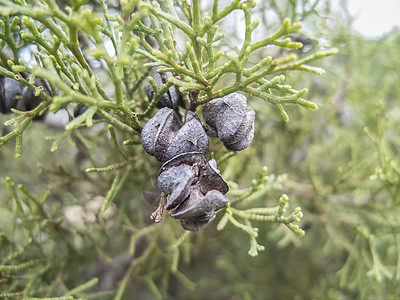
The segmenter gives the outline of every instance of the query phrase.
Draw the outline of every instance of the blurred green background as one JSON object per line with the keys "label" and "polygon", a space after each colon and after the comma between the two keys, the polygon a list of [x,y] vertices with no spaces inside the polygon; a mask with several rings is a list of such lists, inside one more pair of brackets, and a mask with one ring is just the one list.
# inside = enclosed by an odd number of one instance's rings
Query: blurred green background
{"label": "blurred green background", "polygon": [[[47,123],[34,122],[25,133],[22,159],[15,159],[13,142],[2,147],[0,153],[0,265],[0,294],[5,298],[23,297],[13,292],[29,287],[37,298],[72,294],[77,298],[90,299],[195,299],[399,299],[400,261],[400,104],[400,29],[396,28],[373,40],[352,32],[353,18],[343,5],[335,8],[329,1],[318,6],[318,12],[305,13],[313,1],[298,1],[296,14],[291,15],[293,20],[303,22],[305,34],[317,45],[339,48],[339,54],[314,63],[327,71],[323,77],[296,71],[287,76],[287,81],[295,88],[309,88],[307,98],[319,105],[318,111],[308,111],[296,106],[288,108],[290,123],[284,123],[273,107],[256,98],[249,99],[249,106],[256,111],[256,134],[251,148],[218,165],[224,177],[242,187],[250,186],[252,179],[258,177],[264,165],[268,167],[267,176],[278,176],[279,184],[256,202],[261,205],[274,206],[281,193],[289,195],[291,207],[300,206],[305,214],[300,226],[307,232],[299,238],[282,225],[260,224],[258,242],[267,249],[254,258],[248,255],[248,236],[230,225],[220,233],[216,229],[217,219],[203,231],[190,235],[178,250],[173,245],[183,232],[176,221],[166,217],[161,224],[153,225],[149,217],[158,202],[154,181],[159,165],[138,146],[127,146],[130,154],[137,157],[134,169],[107,213],[98,212],[115,174],[103,173],[87,174],[83,172],[87,167],[107,165],[118,161],[119,151],[112,143],[107,129],[100,124],[73,134],[54,152],[49,151],[53,143],[45,138],[63,133],[61,126]],[[279,23],[279,15],[288,16],[295,1],[260,1],[260,14],[273,11]],[[18,212],[18,204],[12,195],[15,190],[26,214],[22,219]],[[34,203],[41,203],[45,191],[51,191],[44,205],[44,213]],[[10,117],[2,115],[0,119],[2,135],[9,129],[2,124]],[[218,154],[224,152],[222,146],[214,142],[212,150]],[[3,265],[26,263],[14,270],[9,270]],[[266,25],[272,32],[276,24],[271,17]],[[84,286],[72,293],[71,289],[89,281],[87,290]],[[29,192],[23,193],[17,186],[22,184]]]}

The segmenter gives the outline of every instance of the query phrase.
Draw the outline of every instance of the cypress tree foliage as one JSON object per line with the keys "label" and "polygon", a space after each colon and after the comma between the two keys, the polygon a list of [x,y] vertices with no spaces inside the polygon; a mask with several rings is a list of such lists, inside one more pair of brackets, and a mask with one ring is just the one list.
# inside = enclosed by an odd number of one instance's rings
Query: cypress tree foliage
{"label": "cypress tree foliage", "polygon": [[[381,46],[398,49],[398,31],[375,43],[351,36],[345,27],[325,27],[325,16],[333,15],[328,4],[323,5],[316,1],[209,1],[122,1],[117,3],[101,1],[0,1],[0,75],[30,90],[38,101],[33,107],[13,105],[1,119],[0,155],[2,184],[0,188],[0,299],[133,299],[197,299],[227,299],[235,296],[245,299],[313,298],[328,299],[396,297],[399,270],[397,203],[399,186],[398,135],[394,129],[399,120],[395,102],[398,97],[397,74],[384,68],[398,64],[395,51],[391,56],[381,54]],[[202,107],[214,100],[240,93],[246,96],[248,108],[255,111],[254,140],[244,152],[230,152],[216,136],[209,138],[208,160],[215,159],[222,176],[229,186],[229,203],[204,230],[194,233],[182,229],[178,222],[165,213],[160,224],[154,224],[149,218],[159,202],[160,193],[155,182],[162,164],[143,150],[140,133],[143,127],[157,112],[168,90],[178,87],[183,99],[173,109],[180,122],[188,112],[196,113],[206,129]],[[152,76],[155,69],[172,75],[161,85]],[[1,90],[0,100],[9,99],[9,90]],[[301,24],[312,25],[312,31],[302,31]],[[236,26],[232,20],[243,20],[243,27]]]}

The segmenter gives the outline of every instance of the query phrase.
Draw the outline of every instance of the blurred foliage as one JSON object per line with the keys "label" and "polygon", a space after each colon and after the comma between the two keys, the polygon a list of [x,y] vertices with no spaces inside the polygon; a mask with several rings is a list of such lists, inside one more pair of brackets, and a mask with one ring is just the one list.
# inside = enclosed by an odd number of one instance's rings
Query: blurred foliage
{"label": "blurred foliage", "polygon": [[[228,223],[223,231],[216,230],[219,219],[203,231],[193,234],[185,233],[174,220],[166,218],[159,224],[152,224],[148,218],[158,202],[154,181],[159,164],[146,156],[139,146],[123,145],[117,134],[115,144],[112,129],[96,124],[92,127],[73,131],[60,145],[57,151],[51,152],[52,141],[45,142],[46,137],[59,135],[64,129],[49,123],[33,122],[24,134],[24,153],[21,159],[15,159],[15,145],[11,141],[0,149],[0,189],[0,297],[7,299],[33,299],[57,296],[61,299],[387,299],[399,299],[400,261],[400,162],[399,157],[400,135],[400,72],[400,31],[396,29],[377,40],[367,40],[350,32],[351,18],[346,10],[319,3],[315,12],[313,4],[320,1],[262,1],[260,8],[261,28],[277,29],[283,18],[290,16],[292,22],[301,21],[313,48],[320,43],[339,48],[339,54],[320,61],[327,74],[321,77],[298,71],[286,76],[294,86],[308,86],[308,98],[318,104],[319,110],[311,112],[296,106],[287,107],[291,122],[285,123],[272,107],[254,97],[248,103],[256,112],[256,133],[252,146],[241,154],[225,159],[222,144],[215,141],[212,146],[224,178],[228,180],[233,191],[241,191],[251,188],[253,179],[264,181],[262,193],[251,200],[254,205],[275,206],[282,193],[289,195],[291,206],[302,206],[304,216],[302,227],[307,232],[301,239],[286,227],[275,223],[259,226],[257,242],[266,248],[256,258],[248,255],[248,237]],[[135,158],[134,167],[124,174],[83,172],[90,167],[118,163],[121,152]],[[115,176],[127,176],[122,187],[114,201],[104,213],[100,211]],[[10,129],[2,124],[9,118],[0,115],[2,137]],[[268,165],[268,170],[264,176],[263,165]],[[298,49],[299,58],[305,54]]]}

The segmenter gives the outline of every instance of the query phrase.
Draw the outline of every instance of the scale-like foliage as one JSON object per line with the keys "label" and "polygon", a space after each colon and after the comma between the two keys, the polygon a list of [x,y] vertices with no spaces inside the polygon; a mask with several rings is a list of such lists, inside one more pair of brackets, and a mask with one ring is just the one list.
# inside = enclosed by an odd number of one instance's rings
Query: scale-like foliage
{"label": "scale-like foliage", "polygon": [[[377,42],[354,39],[344,27],[323,27],[330,10],[317,1],[209,1],[122,1],[118,3],[99,1],[18,1],[0,0],[0,76],[28,91],[35,104],[6,106],[0,142],[1,175],[0,262],[0,298],[28,298],[77,299],[102,298],[129,299],[133,292],[136,298],[205,298],[221,299],[233,296],[245,298],[292,298],[296,294],[305,299],[372,298],[396,298],[399,275],[398,218],[397,206],[399,197],[398,124],[398,53],[398,31]],[[203,232],[183,232],[177,221],[165,215],[160,224],[153,224],[149,218],[161,194],[153,182],[161,165],[141,147],[140,131],[165,102],[162,97],[176,92],[177,86],[183,97],[173,107],[181,125],[186,112],[192,112],[210,133],[202,109],[214,101],[240,93],[246,96],[250,120],[255,119],[254,138],[250,147],[242,153],[229,152],[231,144],[217,129],[210,141],[207,160],[215,159],[229,187],[229,204]],[[168,75],[162,85],[156,81],[152,69]],[[316,63],[329,69],[329,81],[315,76],[324,72]],[[0,102],[10,98],[10,89],[0,89]],[[313,28],[313,33],[302,31],[301,22]],[[338,51],[331,44],[341,47],[341,55],[324,59]],[[303,110],[317,108],[316,102],[322,108],[315,113]],[[306,224],[298,227],[304,211]]]}

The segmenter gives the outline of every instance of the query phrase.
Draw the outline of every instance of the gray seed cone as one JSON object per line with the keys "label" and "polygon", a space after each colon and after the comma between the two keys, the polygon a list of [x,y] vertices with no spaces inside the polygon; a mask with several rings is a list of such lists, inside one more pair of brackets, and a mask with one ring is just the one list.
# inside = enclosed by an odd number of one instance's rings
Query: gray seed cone
{"label": "gray seed cone", "polygon": [[217,133],[217,137],[222,141],[224,145],[228,150],[236,152],[241,151],[248,147],[252,142],[254,135],[254,130],[255,112],[253,111],[245,112],[247,104],[246,97],[238,93],[234,93],[224,97],[212,100],[204,106],[203,112],[203,116],[206,123],[215,129]]}
{"label": "gray seed cone", "polygon": [[[183,104],[182,97],[178,87],[176,85],[172,85],[168,90],[168,91],[161,96],[157,105],[157,107],[167,107],[172,109],[176,109],[179,105]],[[167,82],[169,78],[174,75],[170,72],[162,72],[160,73],[156,71],[160,68],[152,68],[150,75],[154,80],[156,84],[158,89],[159,89]],[[152,87],[149,83],[146,89],[147,96],[151,102],[154,96],[154,92]]]}
{"label": "gray seed cone", "polygon": [[[34,91],[28,87],[21,83],[11,78],[3,76],[0,76],[0,113],[10,113],[12,108],[22,111],[29,111],[37,107],[43,100],[40,96],[35,96]],[[35,78],[34,84],[37,86],[42,86],[45,93],[49,95],[51,94],[50,88],[48,84],[44,79],[40,78]]]}
{"label": "gray seed cone", "polygon": [[166,161],[165,154],[168,147],[171,143],[173,139],[180,127],[179,123],[172,110],[171,109],[168,116],[165,120],[163,124],[161,124],[155,141],[154,155],[158,160],[163,162]]}
{"label": "gray seed cone", "polygon": [[190,152],[206,153],[208,149],[209,145],[208,137],[200,122],[194,112],[189,111],[187,120],[183,126],[179,130],[169,145],[166,151],[164,159],[168,160],[180,154]]}
{"label": "gray seed cone", "polygon": [[184,229],[192,231],[197,231],[207,226],[215,217],[218,210],[228,205],[229,201],[223,194],[218,191],[214,190],[209,191],[205,196],[201,193],[199,187],[194,186],[191,190],[190,196],[174,211],[170,215],[175,218],[180,219],[181,225]]}
{"label": "gray seed cone", "polygon": [[162,166],[159,172],[159,175],[169,169],[173,167],[179,166],[183,164],[188,165],[193,167],[191,168],[198,170],[204,166],[207,162],[206,158],[205,158],[204,154],[196,152],[191,152],[189,153],[184,153],[177,156],[165,162]]}
{"label": "gray seed cone", "polygon": [[183,165],[171,168],[159,175],[157,180],[158,186],[166,195],[171,195],[165,207],[167,210],[174,208],[178,205],[182,203],[189,195],[190,191],[190,187],[194,180],[194,175],[193,171],[191,167],[187,165]]}
{"label": "gray seed cone", "polygon": [[18,104],[21,102],[22,98],[22,93],[25,86],[21,83],[15,80],[8,77],[3,77],[2,82],[0,89],[1,98],[2,106],[2,113],[10,113],[12,108],[17,109],[18,109]]}
{"label": "gray seed cone", "polygon": [[206,123],[215,129],[216,129],[218,137],[221,141],[228,141],[232,138],[242,122],[245,112],[247,105],[247,100],[245,96],[241,94],[237,93],[233,93],[222,98],[215,99],[204,105],[203,112],[203,116]]}
{"label": "gray seed cone", "polygon": [[146,152],[150,154],[155,156],[159,161],[164,161],[164,155],[167,148],[171,141],[180,127],[172,109],[168,108],[162,108],[145,124],[142,130],[141,135],[141,141],[142,145]]}
{"label": "gray seed cone", "polygon": [[255,111],[248,111],[245,115],[240,126],[232,139],[224,143],[224,145],[228,150],[236,152],[241,151],[247,148],[251,143],[253,139],[254,135],[254,131]]}
{"label": "gray seed cone", "polygon": [[220,174],[219,170],[217,168],[216,162],[214,159],[209,161],[205,167],[201,170],[200,174],[199,185],[200,191],[204,194],[212,190],[216,190],[222,193],[222,194],[226,194],[228,192],[229,188],[228,184],[225,181]]}
{"label": "gray seed cone", "polygon": [[[34,91],[29,88],[30,87],[24,86],[24,88],[22,92],[22,96],[24,108],[24,111],[29,111],[37,107],[43,100],[40,96],[35,96]],[[52,94],[51,93],[49,85],[47,81],[41,78],[35,78],[34,82],[35,86],[42,86],[44,92],[48,95]]]}

